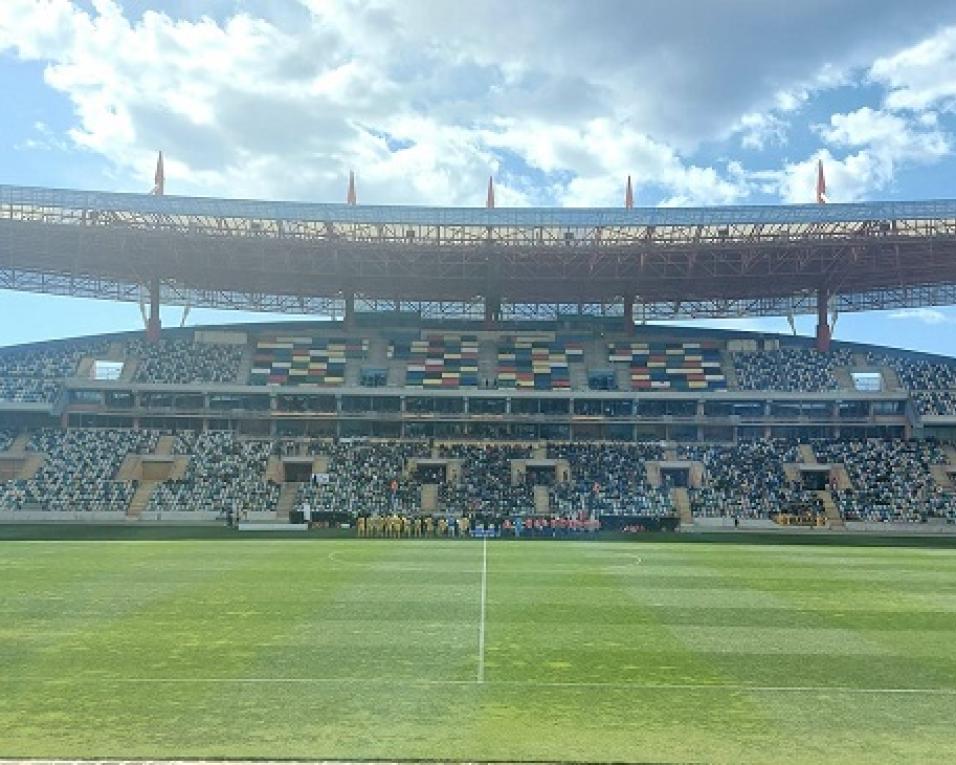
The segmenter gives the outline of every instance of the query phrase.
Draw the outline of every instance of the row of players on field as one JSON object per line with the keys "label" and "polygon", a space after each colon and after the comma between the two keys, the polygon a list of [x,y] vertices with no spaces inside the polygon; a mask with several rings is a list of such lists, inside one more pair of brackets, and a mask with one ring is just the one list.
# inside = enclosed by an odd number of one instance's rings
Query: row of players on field
{"label": "row of players on field", "polygon": [[533,535],[561,535],[570,533],[595,532],[600,529],[600,522],[597,518],[577,517],[543,517],[505,518],[498,521],[473,520],[467,516],[434,518],[430,516],[410,517],[394,514],[383,516],[359,516],[355,523],[358,536],[365,537],[397,538],[406,537],[487,537]]}

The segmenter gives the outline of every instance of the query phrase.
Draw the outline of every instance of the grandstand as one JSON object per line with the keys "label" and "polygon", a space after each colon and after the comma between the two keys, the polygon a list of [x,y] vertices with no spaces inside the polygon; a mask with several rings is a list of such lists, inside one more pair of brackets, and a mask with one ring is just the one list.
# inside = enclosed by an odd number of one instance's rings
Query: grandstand
{"label": "grandstand", "polygon": [[[956,245],[956,203],[946,201],[685,209],[514,210],[344,206],[130,195],[0,186],[0,287],[142,302],[149,332],[52,341],[0,350],[0,515],[7,519],[198,521],[237,516],[284,522],[304,514],[330,524],[383,513],[503,518],[587,515],[615,528],[636,520],[654,527],[779,526],[794,520],[821,527],[945,526],[953,522],[956,420],[956,359],[830,340],[833,312],[956,302],[951,252]],[[159,303],[327,314],[323,321],[161,330]],[[815,338],[647,325],[647,319],[793,314],[817,314]]]}
{"label": "grandstand", "polygon": [[[0,349],[0,426],[5,434],[0,455],[0,514],[7,519],[207,521],[231,515],[283,522],[308,509],[311,518],[339,522],[387,512],[495,517],[588,515],[615,526],[637,517],[657,527],[730,525],[776,528],[796,515],[817,526],[871,528],[876,524],[950,524],[956,519],[954,428],[956,412],[926,404],[956,397],[956,360],[841,342],[819,352],[810,339],[736,332],[644,326],[627,333],[607,320],[518,323],[487,329],[480,321],[444,330],[453,321],[404,318],[392,324],[348,328],[340,321],[166,330],[155,344],[134,332]],[[385,380],[368,376],[369,364],[380,364]]]}

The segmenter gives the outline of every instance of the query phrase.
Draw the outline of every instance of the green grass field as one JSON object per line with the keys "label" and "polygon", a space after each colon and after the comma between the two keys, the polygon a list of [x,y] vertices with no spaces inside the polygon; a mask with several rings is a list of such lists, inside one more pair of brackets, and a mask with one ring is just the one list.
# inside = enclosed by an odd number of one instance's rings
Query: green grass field
{"label": "green grass field", "polygon": [[484,630],[481,630],[483,543],[425,541],[220,541],[0,542],[0,757],[198,757],[777,762],[953,762],[956,758],[956,550],[933,549],[584,542],[488,542]]}

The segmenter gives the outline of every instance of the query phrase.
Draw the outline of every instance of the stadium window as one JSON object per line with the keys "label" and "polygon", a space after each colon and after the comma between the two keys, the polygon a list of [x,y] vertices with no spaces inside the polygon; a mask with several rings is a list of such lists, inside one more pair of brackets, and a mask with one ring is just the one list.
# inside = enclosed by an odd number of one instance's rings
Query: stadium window
{"label": "stadium window", "polygon": [[93,360],[91,379],[98,381],[115,381],[119,380],[122,374],[124,363],[120,362],[105,360]]}
{"label": "stadium window", "polygon": [[863,392],[881,392],[883,389],[883,380],[881,372],[852,372],[851,375],[853,381],[854,389]]}

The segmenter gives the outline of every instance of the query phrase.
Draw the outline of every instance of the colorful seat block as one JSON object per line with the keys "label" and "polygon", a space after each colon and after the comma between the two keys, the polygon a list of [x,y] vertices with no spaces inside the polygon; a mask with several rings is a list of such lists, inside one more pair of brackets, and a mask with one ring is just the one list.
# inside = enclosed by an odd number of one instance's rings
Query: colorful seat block
{"label": "colorful seat block", "polygon": [[629,364],[632,390],[711,391],[726,389],[727,385],[725,376],[721,367],[719,347],[710,343],[614,342],[609,345],[609,362]]}
{"label": "colorful seat block", "polygon": [[580,341],[557,338],[523,337],[506,338],[499,343],[497,383],[498,387],[519,390],[565,390],[571,387],[569,363],[583,361],[583,345]]}
{"label": "colorful seat block", "polygon": [[369,339],[326,338],[307,336],[276,336],[260,338],[256,346],[249,384],[334,386],[344,384],[346,364],[349,359],[363,359],[368,355]]}
{"label": "colorful seat block", "polygon": [[430,388],[445,388],[478,387],[478,338],[473,335],[441,334],[428,336],[420,339],[390,341],[388,353],[389,359],[407,359],[406,386]]}

